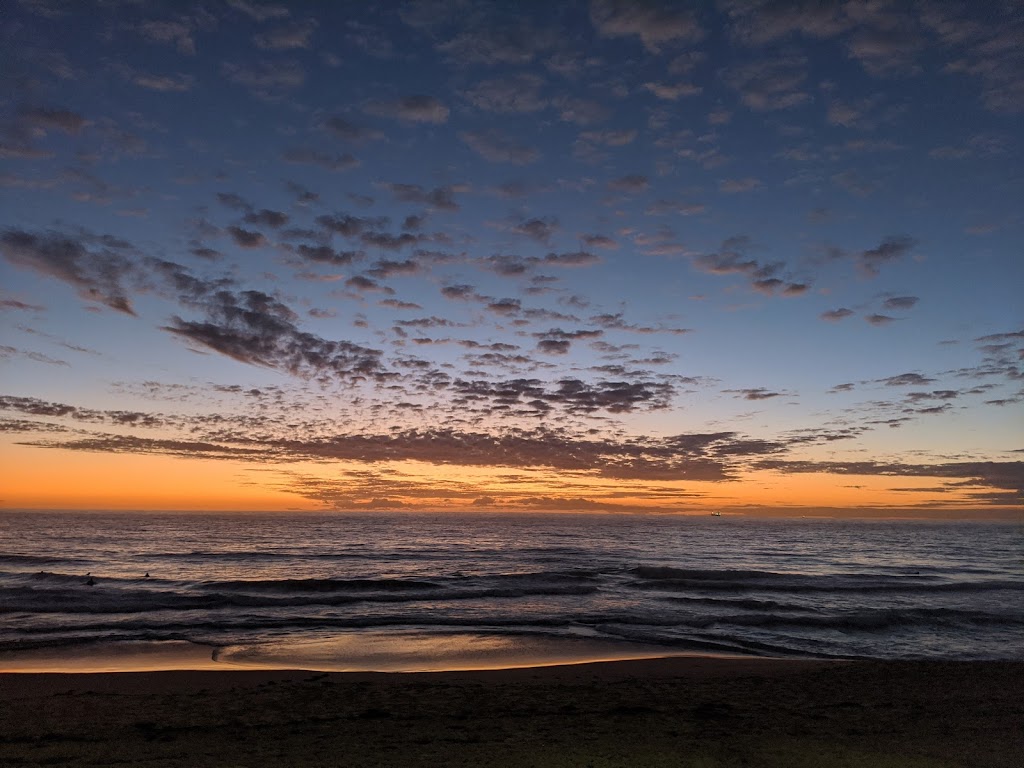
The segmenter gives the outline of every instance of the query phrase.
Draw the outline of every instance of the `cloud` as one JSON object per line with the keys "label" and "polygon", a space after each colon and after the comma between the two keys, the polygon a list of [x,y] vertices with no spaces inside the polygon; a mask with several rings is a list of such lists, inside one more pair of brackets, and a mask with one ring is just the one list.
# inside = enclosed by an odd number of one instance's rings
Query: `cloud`
{"label": "cloud", "polygon": [[934,400],[948,400],[955,399],[959,396],[960,392],[956,390],[933,390],[929,392],[911,392],[906,395],[906,400],[913,403]]}
{"label": "cloud", "polygon": [[261,22],[276,18],[284,18],[289,16],[290,12],[288,8],[284,6],[261,2],[251,2],[248,0],[226,0],[227,4],[232,8],[244,14],[257,21]]}
{"label": "cloud", "polygon": [[1016,491],[1020,500],[1019,494],[1024,491],[1024,462],[953,462],[933,464],[911,464],[896,462],[857,461],[843,462],[824,462],[765,459],[756,463],[758,468],[769,469],[786,474],[809,473],[826,473],[838,475],[846,475],[941,478],[965,480],[974,485]]}
{"label": "cloud", "polygon": [[580,240],[585,246],[590,248],[615,249],[619,248],[618,242],[611,238],[605,235],[595,234],[586,234],[581,236]]}
{"label": "cloud", "polygon": [[411,95],[392,100],[384,101],[373,101],[364,106],[364,111],[371,115],[417,123],[440,124],[447,122],[450,111],[444,104],[434,97],[422,95]]}
{"label": "cloud", "polygon": [[420,265],[415,261],[408,259],[402,261],[388,260],[378,260],[366,273],[378,279],[385,279],[397,275],[407,275],[414,274],[420,271]]}
{"label": "cloud", "polygon": [[899,72],[913,72],[917,70],[916,59],[918,55],[925,47],[926,42],[910,15],[897,19],[887,20],[886,26],[863,26],[854,31],[847,42],[847,48],[851,57],[859,61],[868,73],[875,76],[884,76]]}
{"label": "cloud", "polygon": [[513,298],[501,298],[489,302],[486,306],[487,310],[500,315],[509,315],[518,314],[522,309],[520,300]]}
{"label": "cloud", "polygon": [[810,287],[803,283],[788,282],[776,276],[785,266],[783,262],[760,263],[757,259],[748,256],[744,253],[750,246],[750,240],[745,236],[737,236],[724,240],[719,251],[692,256],[692,262],[696,268],[704,272],[717,275],[742,274],[748,278],[753,289],[767,295],[773,295],[780,288],[785,296],[794,296],[804,294]]}
{"label": "cloud", "polygon": [[857,254],[857,261],[864,274],[873,277],[878,275],[882,265],[898,260],[911,251],[917,244],[915,240],[905,235],[885,237],[882,242],[874,248],[863,251]]}
{"label": "cloud", "polygon": [[261,291],[251,290],[236,292],[224,289],[198,299],[195,304],[205,312],[205,319],[194,321],[173,316],[165,330],[199,347],[207,348],[243,363],[281,370],[296,376],[320,380],[348,382],[382,373],[381,351],[345,341],[331,341],[301,330],[295,324],[297,314],[277,299]]}
{"label": "cloud", "polygon": [[933,383],[935,380],[913,372],[909,372],[878,380],[876,382],[889,386],[921,386]]}
{"label": "cloud", "polygon": [[839,125],[845,127],[854,127],[863,115],[863,109],[846,102],[836,99],[829,103],[826,114],[826,119],[829,124],[834,125]]}
{"label": "cloud", "polygon": [[538,342],[537,347],[539,351],[545,354],[563,355],[568,353],[571,343],[567,340],[543,339]]}
{"label": "cloud", "polygon": [[39,305],[29,303],[14,299],[2,299],[0,302],[0,310],[6,310],[10,309],[22,311],[45,311],[46,307]]}
{"label": "cloud", "polygon": [[[515,6],[507,6],[508,13],[495,13],[500,4],[490,7],[480,6],[484,13],[463,13],[459,20],[461,28],[453,37],[437,45],[438,50],[447,55],[452,63],[458,66],[477,64],[489,66],[504,65],[524,65],[535,59],[537,55],[554,47],[560,42],[558,32],[553,28],[538,27],[531,23],[526,14],[518,13]],[[434,23],[441,17],[436,14],[436,10],[426,10],[429,6],[424,4],[425,11],[434,15]],[[408,21],[409,15],[405,13],[404,18]]]}
{"label": "cloud", "polygon": [[1020,340],[1024,339],[1024,330],[1019,331],[991,334],[974,339],[975,342],[984,342],[988,343],[995,342]]}
{"label": "cloud", "polygon": [[539,111],[548,106],[548,100],[540,95],[545,84],[544,79],[532,74],[521,73],[510,77],[482,81],[466,91],[462,94],[472,105],[481,110],[498,114],[525,114]]}
{"label": "cloud", "polygon": [[821,313],[821,319],[834,322],[837,321],[842,320],[855,314],[853,310],[844,307],[833,310],[829,310]]}
{"label": "cloud", "polygon": [[[329,424],[315,425],[324,437],[301,439],[286,427],[289,419],[280,419],[279,437],[245,417],[217,421],[216,428],[185,439],[97,433],[86,437],[48,437],[27,443],[38,447],[97,452],[162,454],[209,458],[226,458],[261,463],[269,461],[345,461],[366,463],[416,461],[439,465],[540,469],[625,480],[659,480],[722,481],[736,478],[737,463],[778,453],[785,445],[769,441],[748,439],[731,432],[617,439],[548,428],[521,429],[490,433],[452,428],[407,429],[373,432],[331,432]],[[537,409],[544,401],[526,402],[532,396],[584,398],[601,391],[609,392],[610,402],[623,402],[612,390],[577,392],[569,381],[556,392],[538,386],[536,380],[512,380],[491,386],[480,382],[456,382],[466,392],[465,405],[474,404],[478,383],[484,398],[509,408],[518,402]],[[36,421],[27,423],[0,422],[0,427],[60,435],[61,425]],[[190,422],[171,415],[168,420],[186,425]],[[478,495],[479,489],[470,488],[470,495]],[[445,487],[445,495],[451,495],[450,485]]]}
{"label": "cloud", "polygon": [[650,180],[646,176],[638,174],[631,174],[610,180],[607,184],[608,188],[614,191],[629,193],[637,193],[645,191],[650,187]]}
{"label": "cloud", "polygon": [[307,148],[294,148],[283,151],[282,159],[293,164],[315,165],[331,171],[345,171],[360,165],[360,161],[349,153],[335,154],[321,152]]}
{"label": "cloud", "polygon": [[598,131],[585,131],[580,133],[578,140],[585,142],[607,146],[617,147],[629,145],[636,139],[638,132],[636,129],[622,129],[618,130]]}
{"label": "cloud", "polygon": [[38,234],[16,229],[8,229],[0,233],[0,253],[11,263],[60,280],[75,288],[79,296],[88,301],[97,302],[117,311],[131,315],[135,314],[128,293],[128,285],[138,281],[139,274],[132,258],[134,250],[130,244],[110,236],[93,236],[84,234],[76,239],[54,232]]}
{"label": "cloud", "polygon": [[382,139],[384,135],[381,131],[353,123],[339,116],[333,116],[326,119],[322,124],[322,128],[337,138],[347,141],[358,143]]}
{"label": "cloud", "polygon": [[540,332],[532,334],[539,339],[537,349],[541,352],[547,354],[563,355],[569,352],[572,341],[582,339],[594,339],[604,334],[603,330],[594,330],[586,329],[568,332],[558,329],[552,329],[545,332]]}
{"label": "cloud", "polygon": [[659,199],[646,209],[645,213],[652,216],[673,214],[672,215],[688,216],[702,213],[706,210],[706,206],[702,204],[684,201],[678,201]]}
{"label": "cloud", "polygon": [[248,230],[235,226],[230,226],[226,230],[238,246],[245,248],[255,248],[264,247],[268,242],[265,236],[261,232]]}
{"label": "cloud", "polygon": [[165,93],[186,92],[192,89],[195,81],[193,76],[180,73],[172,75],[156,75],[124,67],[120,70],[122,75],[128,82],[145,89]]}
{"label": "cloud", "polygon": [[686,83],[679,83],[671,84],[651,82],[647,82],[643,84],[643,88],[651,93],[659,99],[669,101],[676,101],[681,97],[697,95],[701,93],[703,89],[701,87]]}
{"label": "cloud", "polygon": [[595,100],[564,96],[555,100],[554,104],[559,112],[559,116],[562,121],[574,123],[581,126],[585,126],[604,121],[610,116],[610,112],[605,103]]}
{"label": "cloud", "polygon": [[611,314],[606,313],[595,315],[589,318],[590,322],[609,330],[618,330],[642,334],[668,333],[675,335],[684,335],[693,332],[693,329],[659,326],[645,326],[627,323],[621,313]]}
{"label": "cloud", "polygon": [[166,424],[166,419],[163,415],[137,411],[117,410],[100,410],[81,408],[65,404],[51,402],[32,397],[0,396],[0,411],[11,411],[39,417],[64,418],[72,418],[79,421],[121,426],[144,427],[158,427]]}
{"label": "cloud", "polygon": [[981,81],[980,96],[984,107],[996,113],[1014,114],[1024,110],[1024,73],[1021,41],[1023,35],[1018,10],[1012,4],[1006,5],[997,4],[989,8],[984,16],[965,19],[955,15],[971,6],[928,5],[921,15],[923,23],[937,34],[942,44],[947,48],[950,60],[944,68],[946,72],[978,77]]}
{"label": "cloud", "polygon": [[878,327],[887,325],[897,320],[897,318],[881,314],[876,313],[865,316],[865,321],[874,326]]}
{"label": "cloud", "polygon": [[295,22],[260,33],[254,36],[253,40],[257,47],[266,50],[279,51],[297,49],[305,49],[311,47],[311,37],[317,26],[317,22],[312,19],[306,19],[300,22]]}
{"label": "cloud", "polygon": [[795,34],[821,39],[833,37],[847,30],[852,24],[846,13],[843,3],[804,1],[781,3],[770,0],[718,0],[718,5],[728,14],[731,24],[731,31],[736,38],[747,45],[759,46],[778,41]]}
{"label": "cloud", "polygon": [[405,310],[423,310],[422,306],[413,302],[404,301],[393,299],[382,299],[377,303],[381,306],[389,307],[394,309]]}
{"label": "cloud", "polygon": [[287,92],[300,88],[305,83],[305,72],[298,63],[290,61],[277,61],[273,62],[263,62],[254,66],[233,64],[227,61],[221,66],[222,73],[228,80],[246,88],[256,97],[270,101],[278,100]]}
{"label": "cloud", "polygon": [[53,358],[38,352],[27,350],[23,350],[7,345],[0,345],[0,359],[9,359],[17,357],[21,357],[36,362],[67,367],[71,365],[63,360]]}
{"label": "cloud", "polygon": [[185,15],[176,20],[170,21],[161,21],[153,20],[140,22],[126,27],[131,29],[152,42],[164,43],[176,46],[179,52],[188,55],[196,55],[196,48],[191,20]]}
{"label": "cloud", "polygon": [[[497,274],[510,277],[524,275],[538,266],[565,267],[583,267],[592,265],[600,262],[600,257],[593,253],[583,250],[572,252],[550,252],[541,257],[524,257],[515,255],[499,254],[479,260],[480,264]],[[541,238],[544,233],[542,228],[538,227],[532,237],[539,242],[545,242]],[[549,282],[557,278],[550,277],[545,280]],[[534,276],[533,280],[537,280],[540,276]]]}
{"label": "cloud", "polygon": [[789,283],[782,289],[782,295],[786,297],[793,297],[802,295],[810,290],[810,285],[803,283]]}
{"label": "cloud", "polygon": [[534,240],[545,245],[549,240],[559,229],[559,224],[557,219],[553,218],[531,218],[518,222],[510,227],[510,231],[516,234],[522,235]]}
{"label": "cloud", "polygon": [[734,193],[750,191],[761,186],[762,182],[758,179],[753,177],[747,177],[738,179],[725,179],[719,182],[719,190],[726,193]]}
{"label": "cloud", "polygon": [[788,109],[803,103],[811,97],[801,88],[806,78],[806,64],[804,59],[793,57],[771,58],[747,64],[735,66],[726,72],[724,77],[727,84],[739,93],[741,101],[749,108],[756,111],[772,111]]}
{"label": "cloud", "polygon": [[787,393],[772,391],[762,387],[758,388],[736,389],[727,389],[722,391],[729,393],[746,400],[757,401],[771,399],[785,395]]}
{"label": "cloud", "polygon": [[473,286],[465,284],[445,285],[440,291],[446,298],[458,300],[467,300],[473,298],[476,294]]}
{"label": "cloud", "polygon": [[547,253],[539,262],[551,266],[567,266],[571,267],[580,266],[587,266],[601,262],[600,257],[590,252],[581,250],[573,252]]}
{"label": "cloud", "polygon": [[306,261],[334,266],[342,266],[347,265],[363,257],[363,253],[359,251],[338,251],[326,245],[315,245],[299,244],[294,251]]}
{"label": "cloud", "polygon": [[649,52],[657,54],[665,47],[682,42],[694,42],[702,38],[704,33],[694,15],[673,5],[660,5],[652,3],[639,3],[628,0],[591,0],[590,18],[598,34],[604,37],[637,37]]}
{"label": "cloud", "polygon": [[356,275],[345,281],[345,286],[354,290],[361,292],[380,292],[389,295],[394,295],[394,290],[387,286],[384,286],[374,280],[363,275]]}
{"label": "cloud", "polygon": [[458,211],[461,207],[454,201],[454,186],[446,185],[427,190],[419,185],[391,183],[383,185],[391,191],[397,201],[423,204],[437,210]]}
{"label": "cloud", "polygon": [[885,300],[883,305],[885,309],[896,310],[908,310],[913,308],[918,302],[920,298],[913,296],[900,296],[898,297],[892,297]]}
{"label": "cloud", "polygon": [[288,223],[290,217],[283,212],[266,209],[262,209],[248,213],[244,218],[244,221],[249,224],[277,229]]}
{"label": "cloud", "polygon": [[[457,379],[451,385],[454,406],[483,402],[487,404],[507,407],[516,406],[543,412],[556,406],[574,414],[588,414],[604,411],[615,414],[627,413],[639,410],[660,410],[668,407],[675,390],[671,384],[663,381],[643,380],[626,381],[608,380],[589,382],[567,377],[550,385],[538,379],[518,379],[502,381],[469,380]],[[557,351],[560,345],[553,345],[549,351]]]}
{"label": "cloud", "polygon": [[77,135],[87,123],[86,119],[80,114],[67,109],[59,108],[32,107],[19,110],[19,117],[29,128],[41,131],[56,130],[72,135]]}
{"label": "cloud", "polygon": [[507,136],[491,129],[490,131],[464,131],[459,133],[460,139],[475,152],[482,157],[492,162],[509,163],[520,165],[526,165],[536,162],[540,156],[539,150],[520,144]]}
{"label": "cloud", "polygon": [[327,214],[319,216],[315,219],[316,224],[328,232],[338,234],[347,238],[357,237],[366,232],[387,226],[389,222],[386,217],[359,217],[344,213],[332,215]]}
{"label": "cloud", "polygon": [[360,235],[360,241],[366,246],[379,248],[383,250],[397,251],[409,246],[417,244],[429,238],[419,234],[415,234],[404,232],[398,235],[394,235],[386,232],[365,232]]}
{"label": "cloud", "polygon": [[237,211],[244,212],[250,212],[253,208],[252,204],[240,196],[234,193],[217,193],[216,196],[218,201],[227,208]]}
{"label": "cloud", "polygon": [[831,181],[838,186],[860,197],[867,197],[879,189],[878,183],[864,179],[862,175],[854,170],[847,170],[835,174],[831,176]]}

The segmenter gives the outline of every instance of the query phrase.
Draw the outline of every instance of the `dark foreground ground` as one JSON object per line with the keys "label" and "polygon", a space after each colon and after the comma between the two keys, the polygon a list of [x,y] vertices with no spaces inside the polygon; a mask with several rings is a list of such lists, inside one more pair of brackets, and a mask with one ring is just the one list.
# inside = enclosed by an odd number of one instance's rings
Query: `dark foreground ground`
{"label": "dark foreground ground", "polygon": [[683,766],[705,768],[732,766],[826,767],[839,766],[997,766],[1020,768],[1024,751],[1024,662],[871,662],[829,663],[767,660],[661,659],[507,671],[400,674],[281,672],[181,672],[0,675],[0,766],[29,766],[367,766]]}

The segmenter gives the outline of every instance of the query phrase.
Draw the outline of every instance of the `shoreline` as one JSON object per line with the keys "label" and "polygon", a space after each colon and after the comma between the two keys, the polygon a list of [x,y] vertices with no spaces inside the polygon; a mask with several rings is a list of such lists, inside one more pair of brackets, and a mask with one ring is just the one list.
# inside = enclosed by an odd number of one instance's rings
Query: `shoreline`
{"label": "shoreline", "polygon": [[671,658],[763,658],[737,654],[678,651],[662,646],[582,638],[460,632],[444,634],[417,631],[393,632],[346,633],[318,639],[299,638],[274,643],[216,646],[187,641],[133,641],[85,643],[77,646],[30,649],[0,653],[0,674],[27,674],[60,673],[73,674],[174,671],[271,671],[416,673],[500,670]]}
{"label": "shoreline", "polygon": [[324,672],[260,669],[82,673],[0,673],[0,764],[38,766],[58,764],[96,766],[125,761],[163,766],[212,766],[230,764],[272,768],[295,765],[395,766],[697,766],[907,766],[911,768],[1015,767],[1024,748],[1024,661],[854,661],[686,656],[494,670],[431,672]]}

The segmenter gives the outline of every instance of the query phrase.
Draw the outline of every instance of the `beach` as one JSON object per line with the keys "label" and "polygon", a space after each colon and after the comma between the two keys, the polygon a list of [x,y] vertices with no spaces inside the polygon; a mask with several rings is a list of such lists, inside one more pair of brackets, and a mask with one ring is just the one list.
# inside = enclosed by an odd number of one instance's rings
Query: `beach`
{"label": "beach", "polygon": [[679,657],[495,670],[402,673],[275,670],[212,670],[80,673],[7,673],[0,675],[0,764],[7,766],[77,765],[218,766],[637,766],[1017,766],[1024,749],[1024,661],[832,661],[754,658]]}

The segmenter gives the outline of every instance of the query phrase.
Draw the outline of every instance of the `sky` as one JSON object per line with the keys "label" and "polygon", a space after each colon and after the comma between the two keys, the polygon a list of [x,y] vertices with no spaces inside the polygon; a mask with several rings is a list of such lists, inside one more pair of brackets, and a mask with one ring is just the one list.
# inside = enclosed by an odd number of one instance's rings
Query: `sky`
{"label": "sky", "polygon": [[4,5],[0,72],[0,508],[620,511],[1019,516],[1024,509],[1024,179],[1020,128],[1024,103],[1024,10],[1019,2],[763,1],[510,3],[461,0],[367,3],[181,2],[14,0]]}

